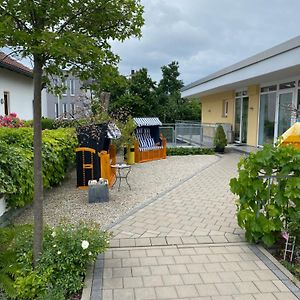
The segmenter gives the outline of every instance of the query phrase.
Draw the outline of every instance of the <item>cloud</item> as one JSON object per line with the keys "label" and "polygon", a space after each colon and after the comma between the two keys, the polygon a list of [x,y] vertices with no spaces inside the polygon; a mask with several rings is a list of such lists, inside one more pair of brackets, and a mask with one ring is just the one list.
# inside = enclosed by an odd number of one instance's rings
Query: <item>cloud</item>
{"label": "cloud", "polygon": [[113,43],[113,49],[121,56],[120,71],[125,74],[129,74],[131,69],[146,67],[154,80],[159,80],[161,76],[160,68],[174,60],[179,61],[181,76],[186,84],[273,46],[299,34],[298,29],[300,25],[298,14],[300,7],[300,0],[275,0],[271,1],[251,0],[185,0],[144,0],[145,12],[145,25],[143,29],[143,36],[140,40],[132,39],[122,43]]}

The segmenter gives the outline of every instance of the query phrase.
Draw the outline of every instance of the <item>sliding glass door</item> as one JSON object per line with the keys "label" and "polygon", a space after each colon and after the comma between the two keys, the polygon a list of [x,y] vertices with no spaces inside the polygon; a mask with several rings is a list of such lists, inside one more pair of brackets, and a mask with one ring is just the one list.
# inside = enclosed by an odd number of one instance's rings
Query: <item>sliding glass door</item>
{"label": "sliding glass door", "polygon": [[282,135],[285,131],[291,127],[291,113],[293,105],[293,92],[287,92],[283,93],[279,93],[278,98],[278,119],[277,130],[277,134],[276,138],[277,138]]}
{"label": "sliding glass door", "polygon": [[247,141],[247,135],[248,115],[248,104],[249,100],[247,96],[240,96],[235,99],[235,129],[234,133],[235,135],[235,141],[238,143],[246,143]]}

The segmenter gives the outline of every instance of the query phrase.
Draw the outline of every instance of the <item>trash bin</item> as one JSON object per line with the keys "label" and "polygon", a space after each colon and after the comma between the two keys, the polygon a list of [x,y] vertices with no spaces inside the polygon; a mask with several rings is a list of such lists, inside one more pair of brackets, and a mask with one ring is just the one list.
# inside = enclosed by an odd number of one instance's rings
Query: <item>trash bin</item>
{"label": "trash bin", "polygon": [[132,165],[135,163],[135,150],[134,145],[130,145],[132,146],[128,146],[127,153],[127,164]]}

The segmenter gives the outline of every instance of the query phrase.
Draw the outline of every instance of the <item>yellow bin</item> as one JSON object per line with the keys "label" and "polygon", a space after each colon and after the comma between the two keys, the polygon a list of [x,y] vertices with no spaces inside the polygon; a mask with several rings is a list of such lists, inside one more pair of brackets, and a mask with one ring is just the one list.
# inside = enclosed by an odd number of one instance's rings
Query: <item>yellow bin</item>
{"label": "yellow bin", "polygon": [[279,145],[281,146],[288,145],[292,145],[299,150],[300,150],[300,122],[296,122],[293,126],[288,129],[282,136],[282,138]]}
{"label": "yellow bin", "polygon": [[128,146],[127,149],[127,164],[132,165],[135,163],[135,152],[134,145],[130,145],[132,146]]}

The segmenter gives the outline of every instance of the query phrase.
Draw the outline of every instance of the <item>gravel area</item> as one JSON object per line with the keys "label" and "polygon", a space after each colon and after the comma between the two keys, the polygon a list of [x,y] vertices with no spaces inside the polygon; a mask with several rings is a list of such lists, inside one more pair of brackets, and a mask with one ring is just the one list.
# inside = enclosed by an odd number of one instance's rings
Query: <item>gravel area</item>
{"label": "gravel area", "polygon": [[[96,221],[101,226],[110,224],[139,204],[154,197],[158,194],[167,190],[200,170],[204,167],[209,165],[217,160],[217,156],[211,155],[197,155],[193,156],[176,156],[166,157],[168,159],[132,165],[132,170],[128,177],[128,181],[131,186],[131,191],[123,179],[119,193],[116,184],[110,192],[110,201],[105,203],[96,203],[90,204],[87,200],[88,191],[83,191],[76,188],[76,169],[71,172],[61,186],[46,191],[44,203],[44,222],[52,226],[56,226],[63,218],[73,223],[82,220]],[[15,221],[15,223],[32,223],[32,208],[29,208],[19,217]]]}

